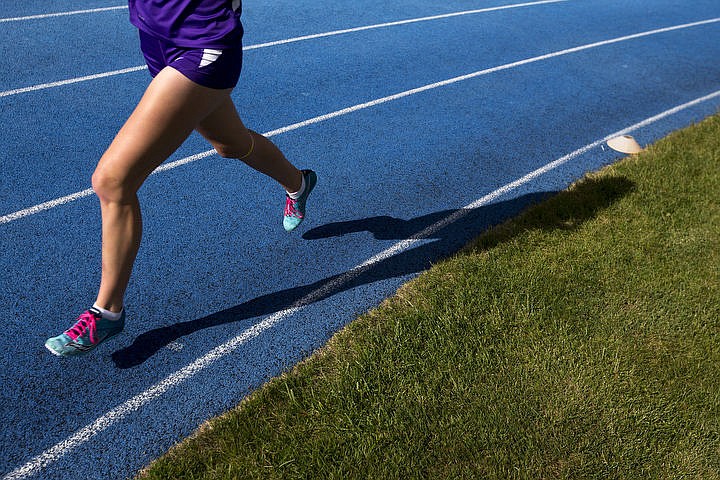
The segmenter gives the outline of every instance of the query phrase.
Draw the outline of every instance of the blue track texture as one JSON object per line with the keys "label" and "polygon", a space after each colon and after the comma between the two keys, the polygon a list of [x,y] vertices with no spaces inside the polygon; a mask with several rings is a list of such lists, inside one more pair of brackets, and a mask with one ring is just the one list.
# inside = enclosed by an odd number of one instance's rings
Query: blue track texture
{"label": "blue track texture", "polygon": [[[720,41],[720,1],[571,0],[521,5],[517,1],[341,0],[244,2],[245,54],[243,75],[233,97],[247,125],[264,133],[311,119],[317,120],[271,137],[295,164],[318,171],[319,183],[309,202],[307,221],[290,235],[282,229],[283,190],[241,163],[213,155],[152,175],[140,191],[145,233],[126,301],[128,320],[125,332],[82,359],[58,359],[44,350],[45,339],[66,329],[94,301],[100,273],[100,213],[94,195],[26,211],[89,188],[95,164],[140,97],[150,78],[144,69],[74,82],[66,81],[143,65],[136,34],[121,3],[104,0],[4,0],[0,17],[0,163],[1,315],[4,335],[0,336],[0,474],[5,478],[126,479],[210,418],[238,404],[246,395],[321,347],[336,331],[392,294],[401,284],[451,254],[476,235],[623,155],[600,145],[576,152],[605,136],[697,99],[704,100],[650,122],[632,133],[643,146],[718,111],[720,99]],[[356,27],[512,5],[507,8],[392,25],[256,48],[267,42]],[[188,158],[211,148],[194,134],[167,162]],[[540,56],[644,32],[689,24],[693,25],[555,55]],[[531,178],[530,173],[574,151],[570,160]],[[437,83],[500,66],[507,67],[443,85]],[[318,117],[379,99],[386,100],[322,119]],[[81,10],[91,11],[60,16],[35,16]],[[433,88],[385,98],[430,84]]]}

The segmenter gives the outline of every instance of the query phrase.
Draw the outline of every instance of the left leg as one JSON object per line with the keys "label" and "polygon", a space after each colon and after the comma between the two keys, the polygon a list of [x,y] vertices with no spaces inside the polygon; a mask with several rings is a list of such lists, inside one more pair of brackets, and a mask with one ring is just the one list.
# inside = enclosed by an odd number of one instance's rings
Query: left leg
{"label": "left leg", "polygon": [[301,185],[301,172],[289,162],[280,150],[269,139],[258,133],[247,129],[240,118],[229,94],[220,105],[197,126],[197,131],[205,137],[222,157],[227,158],[239,159],[256,170],[272,178],[283,186],[289,192],[295,192],[299,190]]}
{"label": "left leg", "polygon": [[197,129],[215,148],[220,155],[226,158],[240,159],[252,168],[272,178],[282,185],[287,191],[283,222],[284,229],[291,231],[298,227],[305,217],[306,202],[316,183],[317,179],[315,172],[308,170],[300,171],[288,161],[281,151],[265,136],[247,129],[241,120],[229,95],[220,105],[198,125]]}

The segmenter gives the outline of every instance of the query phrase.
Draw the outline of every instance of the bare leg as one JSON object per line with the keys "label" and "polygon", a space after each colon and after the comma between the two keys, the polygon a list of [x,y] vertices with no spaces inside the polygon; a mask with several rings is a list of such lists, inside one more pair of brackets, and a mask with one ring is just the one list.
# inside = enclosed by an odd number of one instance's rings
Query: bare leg
{"label": "bare leg", "polygon": [[[212,144],[220,155],[226,158],[240,159],[254,169],[272,178],[282,185],[289,192],[295,192],[300,189],[302,180],[302,173],[288,161],[283,154],[270,140],[258,133],[247,129],[241,120],[229,95],[219,106],[216,110],[200,122],[196,129]],[[253,153],[247,155],[251,148]]]}
{"label": "bare leg", "polygon": [[152,81],[138,105],[99,162],[93,175],[93,187],[100,200],[102,217],[102,276],[96,303],[101,307],[117,312],[122,308],[124,295],[140,243],[142,226],[140,208],[136,193],[149,174],[177,149],[201,121],[229,99],[230,90],[214,90],[197,85],[172,68],[165,68]]}

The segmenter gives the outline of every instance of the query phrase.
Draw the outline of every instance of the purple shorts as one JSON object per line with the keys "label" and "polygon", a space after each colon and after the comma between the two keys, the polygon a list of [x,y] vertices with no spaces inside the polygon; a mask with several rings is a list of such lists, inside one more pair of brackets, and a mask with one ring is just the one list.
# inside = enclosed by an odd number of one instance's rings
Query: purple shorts
{"label": "purple shorts", "polygon": [[192,48],[178,47],[162,39],[157,38],[145,32],[140,30],[140,45],[150,72],[154,78],[164,67],[169,66],[177,70],[193,82],[206,87],[216,89],[223,89],[234,88],[238,82],[242,66],[242,45],[230,49]]}

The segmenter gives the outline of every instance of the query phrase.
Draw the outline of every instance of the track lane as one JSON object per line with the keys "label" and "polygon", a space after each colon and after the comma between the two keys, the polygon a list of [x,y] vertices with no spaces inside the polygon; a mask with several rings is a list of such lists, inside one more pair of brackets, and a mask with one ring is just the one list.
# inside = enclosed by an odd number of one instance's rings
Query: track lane
{"label": "track lane", "polygon": [[[317,154],[313,164],[332,182],[321,184],[317,193],[322,215],[305,229],[306,240],[280,234],[272,223],[277,194],[266,181],[241,176],[242,168],[214,157],[179,168],[149,182],[143,193],[147,208],[146,242],[138,262],[138,277],[128,298],[137,319],[116,348],[111,348],[90,361],[95,371],[108,373],[111,383],[92,383],[92,371],[78,373],[78,382],[90,381],[96,391],[75,405],[27,401],[30,394],[39,399],[64,397],[62,386],[43,384],[42,377],[60,374],[65,367],[30,344],[17,347],[17,356],[28,360],[26,379],[2,378],[17,383],[17,391],[4,393],[3,404],[28,402],[8,415],[25,429],[13,434],[12,466],[16,466],[63,440],[93,420],[70,423],[88,410],[106,412],[118,405],[116,385],[124,385],[129,399],[208,352],[208,345],[222,345],[293,299],[301,299],[315,287],[433,223],[436,219],[562,155],[615,130],[684,101],[704,95],[717,72],[700,61],[717,54],[717,47],[696,47],[706,32],[635,43],[629,50],[618,45],[525,66],[409,97],[279,135],[277,139],[292,158],[303,158],[310,147]],[[439,231],[404,254],[383,261],[371,275],[307,307],[204,370],[201,380],[173,389],[168,402],[152,402],[93,437],[93,442],[114,444],[120,431],[133,438],[133,448],[117,453],[130,470],[158,453],[157,444],[180,438],[210,414],[218,412],[319,345],[340,325],[393,291],[404,280],[460,244],[464,238],[516,211],[539,194],[561,188],[586,170],[618,158],[613,153],[593,149],[540,182],[520,188],[507,198],[496,200],[459,227]],[[2,295],[14,305],[8,331],[23,332],[24,319],[34,315],[39,295],[54,309],[71,310],[78,299],[90,295],[95,284],[98,237],[75,237],[77,231],[98,232],[94,200],[83,200],[43,214],[43,222],[25,220],[2,226],[23,263],[3,254],[2,265],[9,278],[23,279],[3,284]],[[717,109],[712,99],[642,129],[640,139],[652,139]],[[99,452],[83,451],[84,461],[72,451],[49,466],[48,479],[68,472],[72,462],[100,462],[100,471],[111,479],[115,472]],[[654,72],[647,89],[637,82],[637,74],[621,65],[635,55],[644,60],[642,71]],[[148,335],[162,346],[136,366],[118,364],[117,359],[137,358]],[[43,315],[34,334],[39,345],[58,319]],[[226,213],[236,199],[241,208],[255,210],[245,222]],[[346,206],[363,188],[372,191],[357,210]],[[280,278],[267,272],[298,272],[304,266],[302,278]],[[189,193],[183,189],[191,181],[213,187]],[[667,55],[691,51],[680,63],[667,62]],[[690,80],[677,79],[689,66],[699,73]],[[34,423],[28,413],[35,411],[51,423]],[[67,280],[67,264],[79,267],[73,279]],[[275,116],[258,119],[258,123],[280,123]],[[4,357],[2,371],[14,372]],[[56,291],[47,291],[47,285],[63,285]],[[278,113],[284,99],[274,100]],[[187,151],[199,151],[193,141]],[[358,170],[365,183],[357,185]],[[622,106],[634,99],[633,109]],[[268,79],[269,70],[257,72]],[[183,335],[171,334],[177,326]]]}

